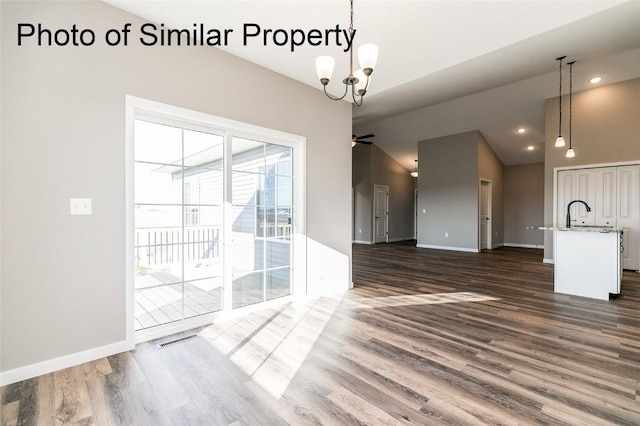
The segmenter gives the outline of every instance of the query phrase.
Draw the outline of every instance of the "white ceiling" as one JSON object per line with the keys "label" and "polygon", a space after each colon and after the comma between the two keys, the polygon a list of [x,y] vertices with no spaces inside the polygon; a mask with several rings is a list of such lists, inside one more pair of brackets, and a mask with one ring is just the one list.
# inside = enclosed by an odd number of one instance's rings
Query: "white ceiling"
{"label": "white ceiling", "polygon": [[[423,107],[422,115],[434,115],[428,133],[418,135],[378,135],[374,142],[409,169],[413,169],[418,140],[471,130],[479,129],[505,165],[544,161],[544,99],[557,95],[557,56],[566,55],[577,62],[574,68],[574,91],[587,89],[589,76],[600,74],[604,85],[640,76],[640,1],[481,1],[355,0],[354,26],[357,30],[355,47],[367,42],[379,44],[380,55],[364,105],[353,109],[353,124],[360,134],[376,129],[375,120]],[[248,1],[152,1],[110,0],[106,2],[149,20],[175,28],[192,28],[194,23],[203,23],[206,28],[234,28],[226,51],[321,90],[314,69],[315,57],[326,53],[337,59],[334,77],[328,88],[336,94],[342,90],[339,83],[348,73],[348,54],[339,46],[300,46],[292,53],[288,47],[264,46],[262,40],[252,39],[243,46],[242,29],[244,23],[256,23],[263,28],[312,29],[349,28],[349,4],[348,0]],[[434,118],[456,110],[455,120]],[[529,129],[524,136],[514,133],[519,125]],[[525,144],[533,144],[538,148],[532,153],[522,149]]]}

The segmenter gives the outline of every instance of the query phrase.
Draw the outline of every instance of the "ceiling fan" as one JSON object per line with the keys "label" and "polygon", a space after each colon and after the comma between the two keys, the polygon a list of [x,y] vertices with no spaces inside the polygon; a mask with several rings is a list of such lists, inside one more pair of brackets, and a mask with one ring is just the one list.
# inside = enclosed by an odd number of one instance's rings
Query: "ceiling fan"
{"label": "ceiling fan", "polygon": [[351,145],[352,143],[352,148],[356,146],[355,145],[359,143],[366,144],[371,144],[374,142],[365,140],[364,139],[372,138],[376,136],[373,134],[369,134],[361,136],[357,136],[354,134],[352,134],[352,140]]}

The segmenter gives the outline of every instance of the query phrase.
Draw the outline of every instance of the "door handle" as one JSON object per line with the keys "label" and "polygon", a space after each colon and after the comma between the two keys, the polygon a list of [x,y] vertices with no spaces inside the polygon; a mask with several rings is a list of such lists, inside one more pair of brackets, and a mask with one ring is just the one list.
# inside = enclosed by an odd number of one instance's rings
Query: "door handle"
{"label": "door handle", "polygon": [[487,216],[486,220],[490,220],[489,216],[488,218]]}

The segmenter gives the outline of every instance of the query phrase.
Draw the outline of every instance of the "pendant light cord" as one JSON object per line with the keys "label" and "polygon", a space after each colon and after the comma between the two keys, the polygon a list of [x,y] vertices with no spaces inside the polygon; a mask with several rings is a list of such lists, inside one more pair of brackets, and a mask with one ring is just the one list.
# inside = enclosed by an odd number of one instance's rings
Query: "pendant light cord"
{"label": "pendant light cord", "polygon": [[562,134],[562,62],[566,57],[567,56],[562,56],[557,58],[556,58],[559,62],[559,129],[558,136],[559,138]]}
{"label": "pendant light cord", "polygon": [[569,98],[569,149],[572,149],[572,70],[573,64],[577,61],[573,61],[568,63],[570,67],[570,80],[569,85],[570,83]]}

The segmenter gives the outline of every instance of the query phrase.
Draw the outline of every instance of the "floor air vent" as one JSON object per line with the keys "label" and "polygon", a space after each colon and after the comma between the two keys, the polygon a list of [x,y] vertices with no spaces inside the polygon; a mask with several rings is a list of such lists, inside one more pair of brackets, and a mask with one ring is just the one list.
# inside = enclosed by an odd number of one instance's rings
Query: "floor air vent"
{"label": "floor air vent", "polygon": [[159,349],[178,343],[194,338],[199,336],[196,334],[192,334],[194,335],[190,335],[178,338],[158,344],[156,345]]}

